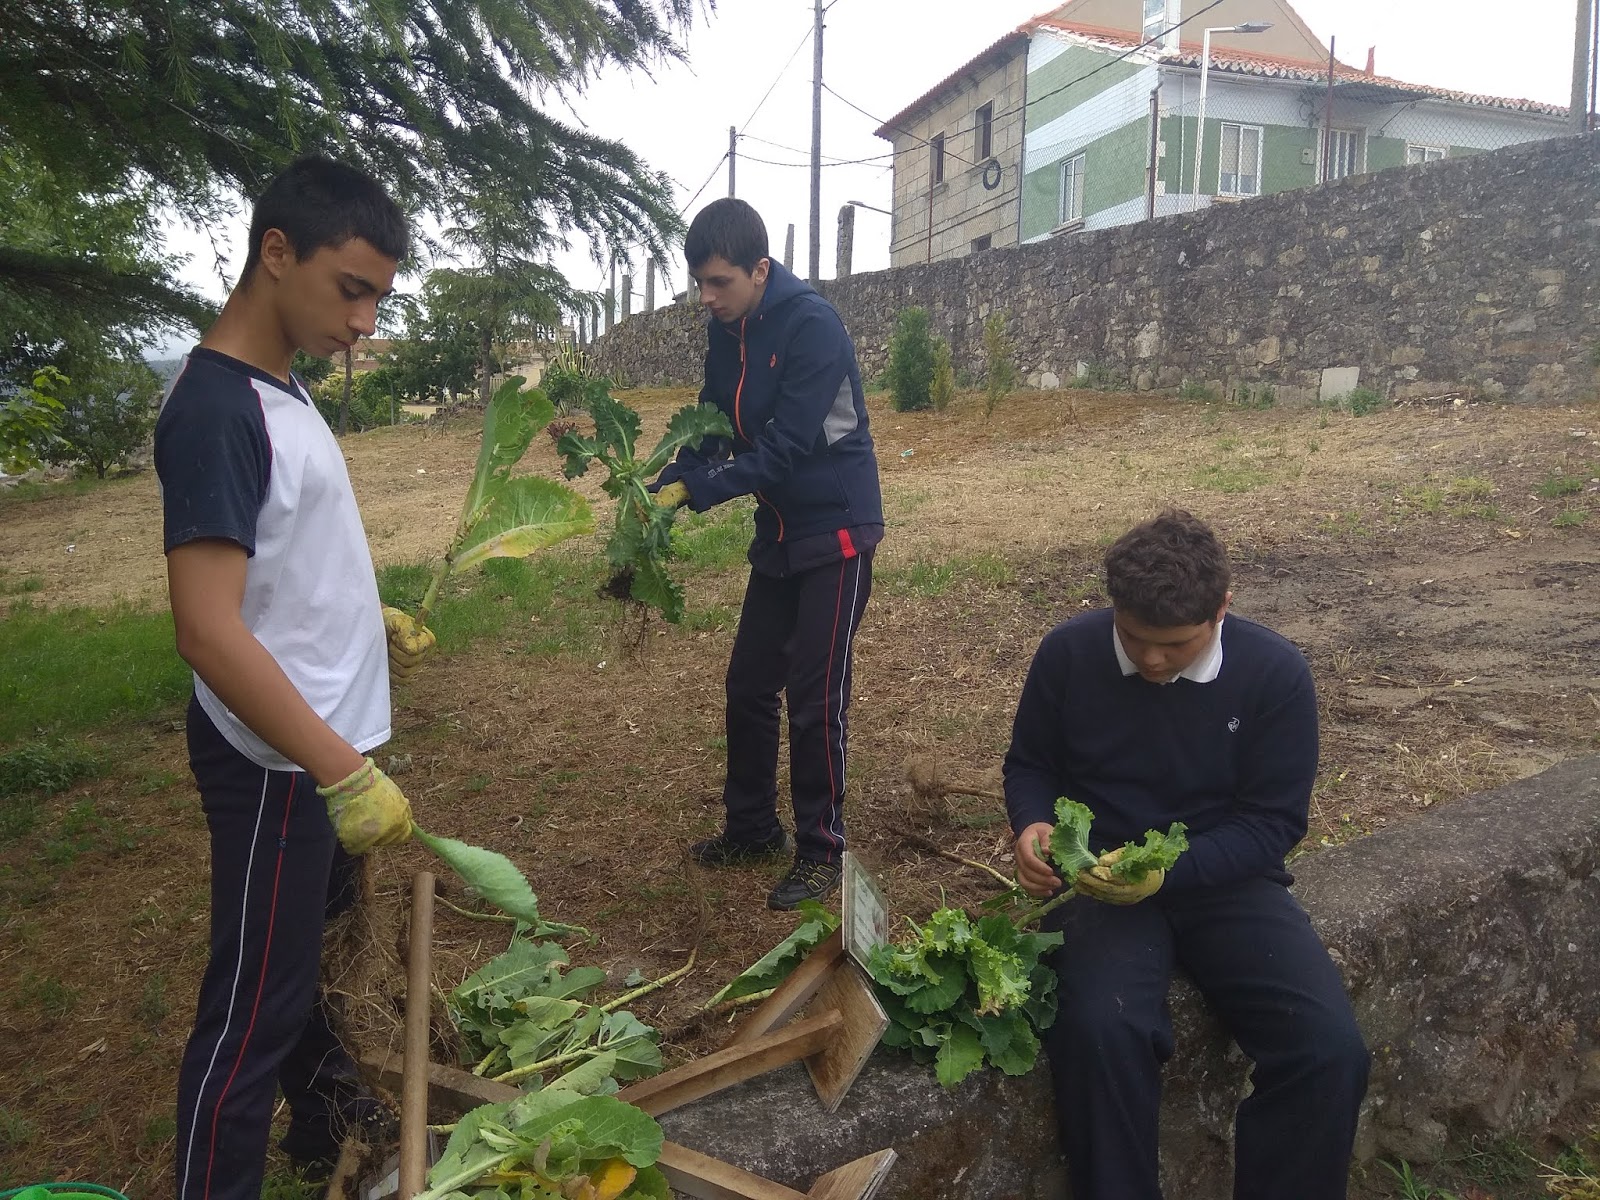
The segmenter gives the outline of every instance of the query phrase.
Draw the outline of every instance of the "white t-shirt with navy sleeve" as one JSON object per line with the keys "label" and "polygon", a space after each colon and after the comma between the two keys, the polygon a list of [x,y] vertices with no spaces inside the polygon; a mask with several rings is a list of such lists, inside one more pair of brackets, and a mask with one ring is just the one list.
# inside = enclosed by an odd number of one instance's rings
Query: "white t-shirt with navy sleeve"
{"label": "white t-shirt with navy sleeve", "polygon": [[[390,703],[384,628],[369,549],[339,444],[297,379],[290,385],[238,360],[201,346],[190,353],[163,403],[155,434],[155,463],[161,483],[165,552],[197,539],[220,538],[240,544],[249,555],[241,616],[309,705],[342,739],[364,754],[390,737]],[[240,721],[197,675],[194,682],[198,701],[228,742],[253,762],[272,770],[299,770]]]}

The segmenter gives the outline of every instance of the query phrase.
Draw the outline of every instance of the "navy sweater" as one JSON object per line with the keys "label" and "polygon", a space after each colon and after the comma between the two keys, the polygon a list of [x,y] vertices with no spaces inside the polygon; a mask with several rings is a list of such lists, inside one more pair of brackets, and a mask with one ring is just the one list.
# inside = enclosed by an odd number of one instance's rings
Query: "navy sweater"
{"label": "navy sweater", "polygon": [[1054,801],[1062,795],[1085,804],[1095,813],[1090,842],[1098,853],[1180,820],[1187,825],[1190,847],[1167,876],[1166,890],[1222,885],[1257,876],[1293,882],[1283,867],[1284,856],[1305,834],[1318,754],[1317,705],[1309,668],[1297,647],[1264,626],[1230,614],[1222,626],[1223,664],[1217,679],[1203,684],[1184,679],[1162,685],[1122,674],[1113,646],[1110,608],[1081,615],[1053,629],[1042,641],[1025,682],[1004,767],[1007,808],[1015,834],[1038,821],[1054,824]]}
{"label": "navy sweater", "polygon": [[840,530],[860,530],[870,544],[881,537],[883,519],[877,466],[853,343],[832,305],[778,262],[772,262],[764,294],[755,312],[731,329],[714,319],[709,322],[704,384],[699,399],[723,409],[734,429],[733,439],[708,438],[696,449],[683,448],[656,481],[656,487],[678,480],[688,488],[690,508],[700,512],[739,495],[756,495],[756,540],[773,544],[815,539],[828,541],[838,558],[836,535]]}

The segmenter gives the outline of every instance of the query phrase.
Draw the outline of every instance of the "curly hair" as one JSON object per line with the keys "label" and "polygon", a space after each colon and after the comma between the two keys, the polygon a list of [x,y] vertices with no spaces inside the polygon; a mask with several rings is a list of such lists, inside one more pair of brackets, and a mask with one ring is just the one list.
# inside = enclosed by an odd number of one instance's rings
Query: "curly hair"
{"label": "curly hair", "polygon": [[1170,509],[1124,533],[1108,550],[1104,559],[1107,590],[1114,607],[1147,624],[1161,628],[1212,622],[1227,597],[1231,572],[1226,551],[1211,527],[1185,510]]}

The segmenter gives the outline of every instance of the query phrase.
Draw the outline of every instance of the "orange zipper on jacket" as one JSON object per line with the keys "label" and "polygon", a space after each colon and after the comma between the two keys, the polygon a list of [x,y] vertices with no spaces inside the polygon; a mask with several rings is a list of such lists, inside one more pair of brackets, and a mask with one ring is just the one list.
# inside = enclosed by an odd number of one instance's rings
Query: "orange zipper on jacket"
{"label": "orange zipper on jacket", "polygon": [[[747,372],[747,349],[745,337],[746,326],[748,318],[741,318],[739,334],[741,366],[741,373],[735,396],[734,424],[738,435],[750,445],[754,443],[743,433],[741,411],[742,391]],[[758,490],[754,493],[758,500],[770,507],[779,523],[778,542],[784,541],[784,523],[781,513],[770,500]]]}

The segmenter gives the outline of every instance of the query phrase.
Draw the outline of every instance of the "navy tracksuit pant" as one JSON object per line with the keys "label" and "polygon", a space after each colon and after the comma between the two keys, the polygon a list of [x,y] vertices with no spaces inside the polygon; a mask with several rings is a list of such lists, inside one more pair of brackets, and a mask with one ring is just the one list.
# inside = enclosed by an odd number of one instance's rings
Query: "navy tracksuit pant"
{"label": "navy tracksuit pant", "polygon": [[843,816],[853,639],[871,591],[873,554],[871,550],[782,578],[751,571],[726,678],[727,773],[724,793],[729,837],[750,843],[777,837],[777,762],[779,745],[780,693],[786,693],[789,721],[791,791],[798,858],[834,863],[846,848]]}
{"label": "navy tracksuit pant", "polygon": [[1252,1092],[1237,1108],[1234,1200],[1343,1200],[1358,1111],[1366,1086],[1369,1058],[1339,975],[1300,904],[1278,882],[1257,878],[1239,884],[1157,895],[1132,906],[1112,906],[1080,896],[1046,920],[1066,936],[1055,956],[1060,988],[1059,1013],[1044,1039],[1054,1078],[1058,1120],[1074,1200],[1160,1200],[1157,1153],[1161,1066],[1174,1050],[1166,996],[1174,967],[1189,975],[1253,1065]]}
{"label": "navy tracksuit pant", "polygon": [[323,802],[308,775],[267,770],[245,758],[224,739],[196,700],[188,712],[188,753],[211,835],[211,944],[195,1021],[179,1071],[176,1165],[176,1200],[259,1200],[276,1093],[281,1086],[292,1115],[282,1148],[298,1161],[332,1157],[339,1149],[341,1114],[353,1112],[358,1092],[355,1069],[330,1027],[318,982],[324,919],[348,908],[357,898],[358,862],[339,847]]}

